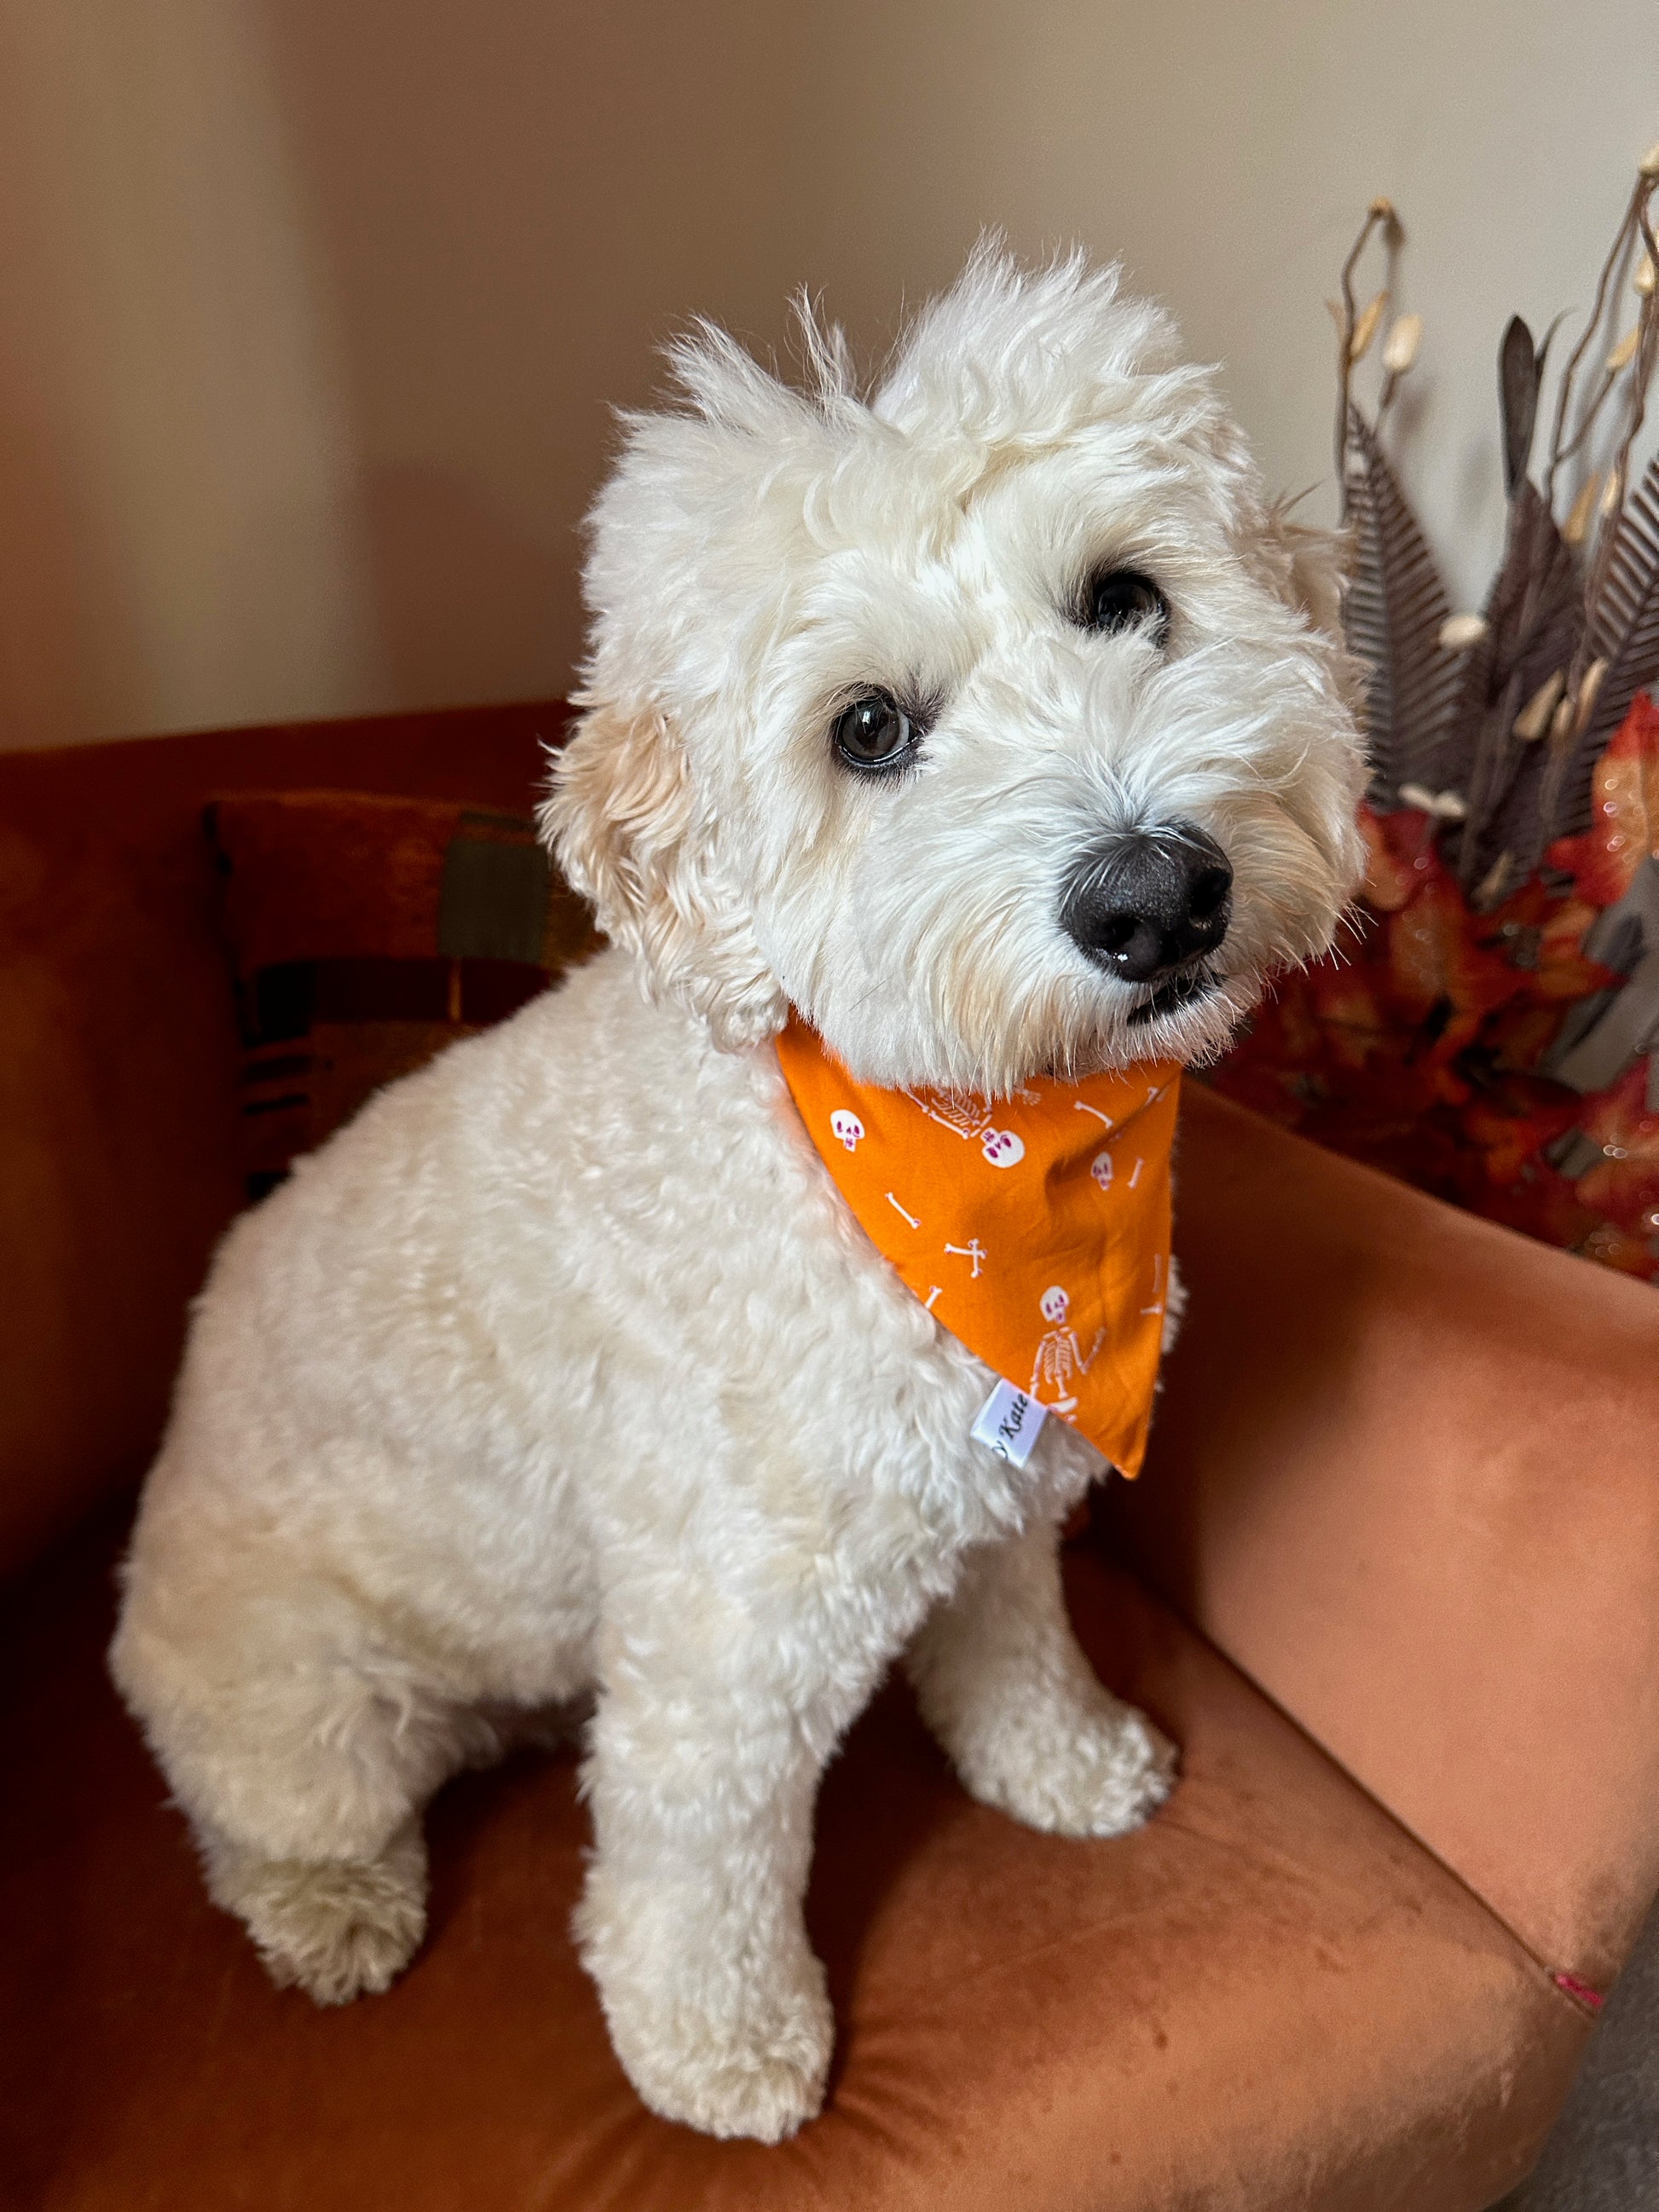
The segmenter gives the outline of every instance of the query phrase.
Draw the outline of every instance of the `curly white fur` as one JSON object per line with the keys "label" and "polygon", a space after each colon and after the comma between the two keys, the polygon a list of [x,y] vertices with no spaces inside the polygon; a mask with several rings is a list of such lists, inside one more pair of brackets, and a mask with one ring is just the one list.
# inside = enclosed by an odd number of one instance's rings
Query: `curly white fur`
{"label": "curly white fur", "polygon": [[[887,1665],[906,1650],[925,1714],[976,1796],[1056,1832],[1110,1835],[1141,1820],[1170,1788],[1170,1748],[1094,1680],[1065,1620],[1054,1531],[1099,1463],[1059,1422],[1021,1473],[969,1440],[988,1374],[914,1301],[851,1221],[795,1120],[769,1044],[793,1001],[864,1078],[1001,1090],[1035,1072],[1213,1051],[1272,969],[1323,946],[1355,879],[1358,754],[1334,639],[1328,547],[1267,507],[1207,373],[1180,363],[1167,322],[1075,258],[1028,274],[988,250],[919,322],[873,400],[856,395],[842,340],[804,315],[813,390],[788,391],[711,330],[677,351],[684,410],[636,419],[593,519],[585,720],[556,768],[546,829],[615,946],[515,1019],[387,1091],[227,1237],[198,1310],[173,1417],[135,1531],[112,1666],[199,1838],[214,1896],[244,1917],[273,1972],[330,2002],[384,1985],[418,1944],[425,1888],[419,1809],[447,1773],[495,1750],[511,1715],[594,1698],[583,1774],[597,1839],[578,1929],[623,2066],[654,2109],[714,2132],[779,2138],[818,2108],[833,2025],[800,1917],[818,1775]],[[1226,848],[1236,884],[1219,989],[1176,1013],[1127,1027],[1136,995],[1084,958],[1057,922],[1064,872],[1106,830],[1192,819]],[[915,768],[874,785],[836,762],[827,731],[850,692],[875,683],[927,698],[935,711]],[[1067,616],[1082,574],[1106,557],[1156,575],[1173,607],[1169,641],[1085,634]]]}

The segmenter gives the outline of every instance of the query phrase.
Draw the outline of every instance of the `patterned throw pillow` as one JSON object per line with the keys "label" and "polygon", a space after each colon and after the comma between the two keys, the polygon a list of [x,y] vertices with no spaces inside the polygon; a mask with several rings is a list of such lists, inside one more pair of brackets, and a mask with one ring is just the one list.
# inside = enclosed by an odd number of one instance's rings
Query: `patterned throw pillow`
{"label": "patterned throw pillow", "polygon": [[224,882],[224,920],[234,964],[243,1051],[241,1109],[247,1196],[255,1200],[283,1179],[295,1157],[316,1147],[386,1082],[422,1065],[447,1044],[507,1017],[595,945],[590,912],[553,870],[528,817],[458,803],[319,791],[234,794],[210,805],[205,823]]}

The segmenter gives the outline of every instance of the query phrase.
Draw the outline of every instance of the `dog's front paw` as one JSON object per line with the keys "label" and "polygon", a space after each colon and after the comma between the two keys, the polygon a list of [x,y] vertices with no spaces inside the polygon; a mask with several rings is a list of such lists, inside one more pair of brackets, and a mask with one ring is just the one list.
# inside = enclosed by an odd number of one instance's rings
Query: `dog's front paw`
{"label": "dog's front paw", "polygon": [[584,1960],[597,1983],[616,2055],[644,2103],[659,2115],[710,2135],[776,2142],[792,2135],[822,2108],[835,2025],[821,1966],[801,1934],[764,1937],[723,1913],[699,1925],[690,1913],[666,1921],[626,1885],[611,1886],[595,1868],[575,1925]]}
{"label": "dog's front paw", "polygon": [[1177,1749],[1139,1711],[1101,1692],[1098,1702],[1064,1700],[1007,1717],[1001,1727],[957,1752],[958,1771],[971,1795],[1046,1832],[1078,1837],[1112,1837],[1136,1829],[1167,1799],[1176,1782]]}
{"label": "dog's front paw", "polygon": [[815,1988],[787,1993],[766,1992],[744,2015],[715,2018],[678,2008],[670,2014],[634,2021],[607,2007],[617,2053],[643,2101],[659,2115],[718,2137],[747,2137],[773,2144],[791,2136],[821,2109],[833,2039],[833,2019],[819,1973]]}

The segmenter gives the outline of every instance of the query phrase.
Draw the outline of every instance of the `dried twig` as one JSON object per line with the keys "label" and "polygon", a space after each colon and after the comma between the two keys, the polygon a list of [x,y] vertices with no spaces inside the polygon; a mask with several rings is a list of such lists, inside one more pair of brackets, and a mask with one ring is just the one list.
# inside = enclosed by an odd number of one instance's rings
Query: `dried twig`
{"label": "dried twig", "polygon": [[1570,436],[1566,426],[1579,368],[1601,329],[1616,271],[1622,265],[1639,228],[1641,217],[1655,181],[1639,172],[1620,222],[1599,275],[1592,309],[1579,339],[1568,357],[1558,389],[1556,408],[1542,489],[1546,503],[1553,510],[1554,480],[1561,462],[1582,444],[1590,422],[1599,410],[1610,387],[1606,376],[1576,430]]}
{"label": "dried twig", "polygon": [[[1364,252],[1380,229],[1393,252],[1403,234],[1389,201],[1373,201],[1341,270],[1341,302],[1330,301],[1339,337],[1337,456],[1343,518],[1352,520],[1358,561],[1345,614],[1352,647],[1372,667],[1368,720],[1377,803],[1429,793],[1429,835],[1445,838],[1471,904],[1487,907],[1535,868],[1547,838],[1578,823],[1589,771],[1639,685],[1659,677],[1659,460],[1627,502],[1629,468],[1659,357],[1659,248],[1650,214],[1659,186],[1659,147],[1644,158],[1599,275],[1591,313],[1560,375],[1541,491],[1528,475],[1545,356],[1557,325],[1537,347],[1520,318],[1510,319],[1500,355],[1504,474],[1510,507],[1504,552],[1481,616],[1449,614],[1431,556],[1377,439],[1382,419],[1421,337],[1418,317],[1400,317],[1383,340],[1381,398],[1369,422],[1353,398],[1353,371],[1383,324],[1392,283],[1357,311],[1353,278]],[[1559,471],[1612,423],[1610,465],[1592,469],[1560,526],[1552,501]],[[1621,332],[1622,272],[1639,252],[1635,325]],[[1587,397],[1581,392],[1584,365],[1600,345],[1601,366]]]}
{"label": "dried twig", "polygon": [[1364,313],[1370,322],[1363,344],[1358,343],[1362,326],[1353,292],[1353,274],[1368,243],[1380,229],[1391,252],[1404,237],[1391,201],[1381,196],[1371,202],[1360,230],[1340,270],[1340,309],[1338,319],[1338,393],[1334,444],[1340,522],[1346,525],[1350,503],[1347,466],[1352,369],[1368,344],[1388,299],[1387,288],[1370,302]]}
{"label": "dried twig", "polygon": [[[1612,463],[1600,504],[1600,520],[1584,592],[1586,619],[1579,646],[1569,672],[1569,696],[1577,699],[1599,639],[1605,635],[1604,602],[1622,533],[1622,516],[1630,456],[1645,416],[1647,392],[1659,351],[1659,295],[1644,295],[1635,333],[1637,343],[1628,362],[1629,402],[1624,430]],[[1656,180],[1639,176],[1627,218],[1632,236],[1641,239],[1650,255],[1656,251],[1647,206],[1656,189]],[[1547,793],[1553,807],[1570,763],[1564,757],[1559,760]],[[1588,714],[1576,717],[1569,736],[1581,737],[1589,721]]]}

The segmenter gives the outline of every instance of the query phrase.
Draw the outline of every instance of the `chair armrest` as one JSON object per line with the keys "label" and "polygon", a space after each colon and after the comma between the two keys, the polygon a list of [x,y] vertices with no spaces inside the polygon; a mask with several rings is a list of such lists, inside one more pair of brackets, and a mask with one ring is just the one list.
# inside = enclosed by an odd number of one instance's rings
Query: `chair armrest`
{"label": "chair armrest", "polygon": [[1188,1319],[1170,1364],[1147,1468],[1137,1486],[1115,1485],[1107,1518],[1135,1565],[1263,1689],[1483,1899],[1547,1966],[1603,1989],[1626,1954],[1659,1883],[1659,1300],[1651,1288],[1492,1226],[1286,1133],[1193,1085],[1177,1160],[1176,1251],[1192,1296]]}

